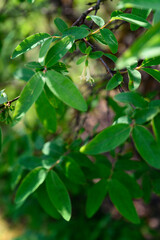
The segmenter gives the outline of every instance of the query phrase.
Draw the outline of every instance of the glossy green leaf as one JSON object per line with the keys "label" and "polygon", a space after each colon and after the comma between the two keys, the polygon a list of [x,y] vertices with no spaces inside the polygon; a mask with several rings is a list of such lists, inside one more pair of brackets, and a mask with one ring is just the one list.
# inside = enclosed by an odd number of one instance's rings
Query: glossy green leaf
{"label": "glossy green leaf", "polygon": [[113,55],[108,53],[104,53],[104,57],[105,56],[110,59],[115,63],[117,61],[117,57]]}
{"label": "glossy green leaf", "polygon": [[51,201],[49,197],[46,189],[46,185],[44,184],[42,184],[37,190],[37,199],[39,203],[46,213],[50,216],[56,219],[60,219],[60,214],[59,214],[54,206]]}
{"label": "glossy green leaf", "polygon": [[154,25],[158,23],[159,21],[160,23],[160,9],[158,10],[156,10],[154,14],[153,21],[153,23]]}
{"label": "glossy green leaf", "polygon": [[129,82],[128,86],[130,91],[134,91],[140,86],[141,80],[141,74],[140,72],[136,70],[128,69]]}
{"label": "glossy green leaf", "polygon": [[138,216],[135,208],[133,204],[131,196],[129,192],[123,184],[122,184],[118,181],[114,179],[112,179],[109,185],[109,195],[111,200],[117,209],[122,215],[123,216],[130,221],[135,224],[141,223],[140,222],[140,220]]}
{"label": "glossy green leaf", "polygon": [[61,164],[61,166],[63,170],[63,172],[68,179],[73,182],[77,184],[84,184],[86,182],[85,177],[80,167],[74,159],[70,157],[66,156],[65,158],[64,156]]}
{"label": "glossy green leaf", "polygon": [[110,151],[114,149],[126,141],[130,134],[131,128],[128,124],[117,124],[107,128],[102,131],[87,144],[81,147],[80,152],[91,155],[95,155],[96,154]]}
{"label": "glossy green leaf", "polygon": [[146,68],[142,68],[142,70],[149,74],[151,76],[159,82],[160,82],[160,71],[156,70],[158,69]]}
{"label": "glossy green leaf", "polygon": [[143,67],[152,66],[159,65],[160,63],[160,57],[154,57],[156,58],[145,59],[142,64]]}
{"label": "glossy green leaf", "polygon": [[118,71],[109,81],[107,84],[106,89],[107,90],[112,90],[122,83],[123,79],[123,77]]}
{"label": "glossy green leaf", "polygon": [[74,26],[72,27],[71,27],[63,31],[63,36],[66,37],[64,36],[69,36],[69,35],[73,36],[75,40],[81,39],[87,37],[87,36],[89,33],[89,32],[86,28]]}
{"label": "glossy green leaf", "polygon": [[61,18],[56,18],[55,17],[54,22],[59,31],[63,33],[64,30],[68,28],[67,23],[66,25],[66,21],[65,23]]}
{"label": "glossy green leaf", "polygon": [[23,180],[20,185],[16,193],[15,199],[15,203],[18,204],[22,204],[28,197],[30,195],[43,183],[46,177],[47,173],[45,169],[41,167],[37,167],[28,174],[27,175]]}
{"label": "glossy green leaf", "polygon": [[89,55],[89,57],[93,59],[97,59],[103,56],[103,52],[101,51],[94,51],[96,52],[91,52]]}
{"label": "glossy green leaf", "polygon": [[48,194],[50,199],[52,203],[56,209],[66,221],[69,221],[71,217],[71,203],[69,195],[67,190],[64,184],[59,177],[54,171],[50,171],[48,174],[46,181],[46,185]]}
{"label": "glossy green leaf", "polygon": [[42,69],[43,68],[41,64],[38,62],[29,62],[25,65],[27,68],[36,69]]}
{"label": "glossy green leaf", "polygon": [[44,92],[43,90],[36,102],[35,105],[38,116],[43,125],[49,132],[54,133],[56,130],[57,122],[56,118],[56,114],[55,110],[51,104],[49,102]]}
{"label": "glossy green leaf", "polygon": [[134,116],[133,116],[135,120],[136,123],[139,124],[144,124],[146,122],[150,121],[160,112],[160,108],[158,107],[147,107],[149,108],[140,109],[136,109],[134,113]]}
{"label": "glossy green leaf", "polygon": [[121,14],[120,14],[112,18],[114,20],[120,19],[130,23],[133,24],[135,24],[142,27],[147,28],[151,27],[151,24],[146,20],[142,17],[137,16],[137,15],[127,13],[123,13]]}
{"label": "glossy green leaf", "polygon": [[46,56],[45,60],[45,64],[47,67],[51,67],[52,66],[60,60],[71,48],[73,44],[75,39],[71,36],[67,36],[65,37],[59,41],[54,45],[51,47]]}
{"label": "glossy green leaf", "polygon": [[15,110],[13,115],[13,119],[17,121],[21,119],[23,116],[28,110],[32,105],[38,98],[42,91],[44,86],[44,78],[42,73],[38,72],[30,79],[30,80],[26,85],[22,91],[20,97],[17,102],[16,105]]}
{"label": "glossy green leaf", "polygon": [[53,93],[58,98],[63,102],[71,107],[81,111],[85,111],[87,110],[87,106],[85,101],[83,97],[80,92],[71,80],[63,75],[53,70],[49,71],[48,70],[45,76],[46,76],[46,82],[49,88]]}
{"label": "glossy green leaf", "polygon": [[97,33],[91,36],[99,43],[106,45],[107,44],[105,40],[104,39],[101,34],[98,33],[97,35]]}
{"label": "glossy green leaf", "polygon": [[[150,12],[150,8],[148,11],[148,9],[144,9],[134,8],[132,10],[132,14],[138,16],[142,17],[142,18],[146,19]],[[131,26],[130,26],[132,31],[134,31],[138,29],[139,27],[139,26],[135,24],[131,24]]]}
{"label": "glossy green leaf", "polygon": [[152,27],[145,33],[136,41],[134,43],[117,61],[117,69],[122,69],[132,65],[138,60],[141,59],[150,58],[160,56],[160,46],[159,42],[160,36],[160,21],[159,23]]}
{"label": "glossy green leaf", "polygon": [[44,63],[45,57],[47,53],[49,50],[49,48],[51,44],[53,39],[51,38],[47,38],[49,39],[45,40],[40,49],[39,55],[39,59],[38,60],[40,64],[44,65]]}
{"label": "glossy green leaf", "polygon": [[90,15],[89,18],[91,18],[93,22],[99,26],[100,27],[101,27],[105,24],[104,20],[100,17],[95,15]]}
{"label": "glossy green leaf", "polygon": [[135,126],[133,129],[133,139],[137,150],[143,159],[150,165],[155,168],[160,169],[160,149],[157,144],[157,143],[150,132],[145,128],[141,126]]}
{"label": "glossy green leaf", "polygon": [[85,54],[86,49],[87,49],[86,45],[84,41],[80,41],[79,44],[79,48],[82,53]]}
{"label": "glossy green leaf", "polygon": [[38,33],[33,35],[32,35],[23,40],[15,49],[11,57],[13,59],[30,50],[43,43],[43,42],[46,38],[50,37],[50,35],[46,33]]}
{"label": "glossy green leaf", "polygon": [[99,182],[94,184],[89,190],[87,195],[86,210],[86,214],[89,218],[93,216],[97,211],[101,205],[107,193],[108,189],[108,184],[107,180],[100,180]]}
{"label": "glossy green leaf", "polygon": [[146,0],[121,0],[118,7],[121,8],[134,8],[132,7],[147,9],[153,9],[155,10],[160,9],[160,7],[159,0],[154,0],[150,1]]}
{"label": "glossy green leaf", "polygon": [[79,65],[85,61],[86,61],[87,57],[87,55],[84,55],[86,56],[82,56],[81,59],[80,57],[76,63],[78,65]]}
{"label": "glossy green leaf", "polygon": [[148,104],[146,100],[145,102],[145,99],[137,93],[133,92],[124,92],[119,94],[118,94],[113,98],[117,101],[125,103],[132,104],[136,107],[142,108],[147,107]]}
{"label": "glossy green leaf", "polygon": [[108,29],[101,29],[100,32],[107,45],[108,45],[111,51],[111,52],[115,54],[118,50],[118,43],[116,38],[114,34]]}

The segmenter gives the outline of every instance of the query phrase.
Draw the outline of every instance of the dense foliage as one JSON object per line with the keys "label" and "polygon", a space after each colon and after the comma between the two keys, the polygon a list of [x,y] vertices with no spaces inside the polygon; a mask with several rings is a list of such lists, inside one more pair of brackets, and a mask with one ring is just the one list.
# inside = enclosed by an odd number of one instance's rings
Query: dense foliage
{"label": "dense foliage", "polygon": [[[71,24],[59,17],[54,18],[54,32],[27,33],[25,38],[21,40],[12,52],[9,65],[15,63],[9,71],[14,72],[15,78],[22,81],[10,96],[5,89],[1,88],[0,103],[0,119],[2,123],[1,140],[1,159],[7,159],[7,163],[2,163],[1,175],[5,180],[5,184],[9,184],[3,194],[12,195],[14,204],[9,199],[9,215],[16,219],[26,214],[30,215],[34,225],[40,228],[42,219],[46,219],[48,227],[43,228],[48,230],[50,235],[35,235],[29,232],[19,239],[51,239],[55,238],[60,239],[122,239],[144,239],[142,232],[137,230],[136,224],[144,227],[145,221],[139,215],[135,206],[137,199],[141,199],[148,205],[153,194],[159,196],[160,192],[160,108],[159,91],[149,90],[147,94],[143,91],[146,75],[150,82],[160,82],[160,73],[159,69],[160,59],[160,0],[119,0],[108,19],[103,12],[101,17],[99,13],[104,3],[100,1],[90,4],[91,6]],[[87,129],[86,122],[97,107],[103,113],[101,100],[105,100],[107,108],[105,127],[101,127],[100,121]],[[132,40],[128,47],[124,50],[120,43],[121,40],[117,33],[125,28],[129,27],[130,32],[139,36]],[[2,59],[6,62],[5,50],[16,37],[13,30],[1,44]],[[21,4],[29,12],[34,6],[34,1],[29,1]],[[55,229],[52,233],[48,216],[54,219]],[[110,213],[111,202],[121,215]],[[85,231],[75,237],[75,232],[78,226]],[[35,11],[39,11],[43,6],[43,0],[39,2]],[[8,77],[3,66],[2,78],[7,79]],[[153,232],[154,239],[158,239],[158,233]],[[111,225],[110,230],[102,231],[105,227]],[[7,16],[6,12],[2,16],[1,23]],[[39,46],[37,52],[29,51]],[[83,74],[76,75],[80,68]],[[26,54],[31,61],[26,62]],[[64,220],[70,221],[67,226]],[[106,72],[102,73],[102,66]],[[86,218],[93,218],[92,222]],[[20,64],[22,60],[25,67]],[[10,87],[11,83],[5,86]],[[96,120],[96,115],[92,114]],[[92,228],[97,229],[92,232]],[[11,175],[10,179],[6,176]],[[110,4],[108,0],[106,4]]]}

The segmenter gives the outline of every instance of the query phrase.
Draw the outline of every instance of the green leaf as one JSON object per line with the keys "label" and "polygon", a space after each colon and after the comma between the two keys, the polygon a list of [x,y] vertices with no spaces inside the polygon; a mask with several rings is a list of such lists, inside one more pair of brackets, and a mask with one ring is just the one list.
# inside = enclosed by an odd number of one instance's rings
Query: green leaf
{"label": "green leaf", "polygon": [[129,82],[128,86],[130,91],[134,91],[140,86],[141,80],[141,74],[140,72],[136,70],[128,69]]}
{"label": "green leaf", "polygon": [[14,77],[19,80],[23,80],[27,82],[28,81],[32,78],[35,73],[33,70],[25,68],[19,68],[18,70],[14,72]]}
{"label": "green leaf", "polygon": [[59,41],[53,46],[51,47],[46,56],[45,60],[45,64],[47,67],[51,67],[52,66],[60,60],[71,48],[73,44],[75,39],[71,36],[67,36],[65,37]]}
{"label": "green leaf", "polygon": [[151,198],[152,192],[152,188],[151,181],[150,177],[148,173],[145,173],[142,177],[142,184],[143,194],[143,198],[145,203],[149,204]]}
{"label": "green leaf", "polygon": [[157,144],[157,143],[150,132],[145,128],[141,126],[135,126],[133,129],[133,139],[137,150],[143,159],[150,165],[155,168],[160,169],[160,150],[158,145]]}
{"label": "green leaf", "polygon": [[[149,10],[147,9],[143,9],[133,8],[132,10],[132,14],[143,18],[146,19],[147,17],[150,13],[150,8]],[[131,26],[130,26],[132,31],[134,31],[138,29],[139,27],[139,26],[135,24],[131,24]]]}
{"label": "green leaf", "polygon": [[122,184],[118,181],[114,179],[112,179],[109,185],[109,195],[111,200],[117,209],[122,215],[123,216],[130,221],[135,224],[139,224],[140,222],[140,220],[138,216],[135,208],[132,201],[131,196],[129,192],[123,184]]}
{"label": "green leaf", "polygon": [[86,61],[87,55],[84,56],[81,57],[81,59],[80,57],[76,63],[78,65],[79,65],[85,61]]}
{"label": "green leaf", "polygon": [[0,153],[2,150],[2,132],[0,128]]}
{"label": "green leaf", "polygon": [[160,71],[156,70],[158,69],[146,68],[142,68],[142,70],[149,74],[151,76],[159,82],[160,82]]}
{"label": "green leaf", "polygon": [[158,23],[159,21],[160,23],[160,9],[158,10],[156,10],[154,14],[153,21],[153,23],[154,25]]}
{"label": "green leaf", "polygon": [[66,221],[69,221],[71,217],[71,203],[69,195],[66,188],[64,184],[56,173],[57,172],[51,171],[48,174],[46,181],[46,185],[48,194],[50,199],[52,203],[56,209]]}
{"label": "green leaf", "polygon": [[39,158],[34,156],[30,156],[27,154],[22,155],[18,160],[18,163],[24,168],[30,170],[35,169],[33,168],[39,167],[41,166],[42,168],[42,162],[41,158]]}
{"label": "green leaf", "polygon": [[49,88],[53,93],[58,98],[63,102],[71,107],[81,111],[85,111],[87,110],[87,106],[85,101],[83,97],[77,88],[72,81],[63,75],[53,70],[49,71],[48,70],[45,76],[46,76],[46,82]]}
{"label": "green leaf", "polygon": [[109,47],[112,53],[115,53],[113,54],[117,53],[118,49],[118,43],[116,38],[112,32],[113,31],[111,31],[108,29],[101,29],[100,32],[106,43]]}
{"label": "green leaf", "polygon": [[46,185],[44,184],[42,184],[37,190],[37,199],[39,203],[46,213],[50,216],[56,219],[60,219],[60,214],[59,214],[54,206],[51,201],[49,197],[46,189]]}
{"label": "green leaf", "polygon": [[160,114],[158,114],[153,120],[153,125],[152,125],[154,133],[155,136],[158,143],[160,143]]}
{"label": "green leaf", "polygon": [[136,179],[132,176],[122,171],[115,171],[113,175],[113,178],[117,180],[126,187],[126,188],[129,192],[132,198],[141,198],[143,194],[141,189],[139,185],[136,181]]}
{"label": "green leaf", "polygon": [[118,7],[121,8],[134,8],[132,7],[138,8],[149,9],[153,9],[155,10],[160,9],[160,7],[159,0],[147,1],[149,0],[121,0]]}
{"label": "green leaf", "polygon": [[28,68],[35,69],[42,69],[43,68],[41,64],[38,62],[29,62],[26,64],[24,65]]}
{"label": "green leaf", "polygon": [[3,104],[7,102],[8,100],[7,94],[3,91],[6,91],[4,89],[0,91],[0,104]]}
{"label": "green leaf", "polygon": [[95,15],[89,15],[91,16],[87,16],[89,17],[93,20],[92,21],[100,27],[101,27],[105,24],[104,20],[100,17]]}
{"label": "green leaf", "polygon": [[82,27],[72,26],[74,27],[71,27],[63,31],[63,35],[64,37],[69,35],[73,36],[75,40],[82,39],[88,36],[89,32],[86,28]]}
{"label": "green leaf", "polygon": [[54,133],[56,130],[57,122],[56,118],[56,114],[55,110],[52,105],[51,106],[44,92],[43,90],[41,94],[35,104],[36,110],[39,118],[43,125],[49,132]]}
{"label": "green leaf", "polygon": [[134,116],[133,116],[135,120],[136,123],[139,124],[144,124],[146,122],[150,121],[160,112],[160,108],[158,107],[147,107],[149,108],[140,109],[136,109],[134,113]]}
{"label": "green leaf", "polygon": [[44,63],[45,57],[48,51],[53,39],[51,38],[47,38],[49,39],[45,40],[40,49],[39,55],[39,59],[38,60],[40,64],[44,65]]}
{"label": "green leaf", "polygon": [[55,17],[54,22],[58,30],[63,33],[64,30],[68,28],[67,23],[66,25],[66,21],[65,23],[61,18],[56,18]]}
{"label": "green leaf", "polygon": [[84,41],[80,41],[79,44],[79,48],[82,53],[85,54],[86,49],[87,49],[86,45]]}
{"label": "green leaf", "polygon": [[43,73],[37,72],[30,80],[26,85],[22,91],[20,97],[17,102],[16,105],[15,110],[13,116],[13,120],[17,120],[16,121],[20,120],[23,116],[37,99],[41,93],[43,89],[44,85],[44,78],[42,74]]}
{"label": "green leaf", "polygon": [[101,34],[98,33],[98,34],[91,35],[97,42],[105,45],[107,44],[105,40],[104,39]]}
{"label": "green leaf", "polygon": [[77,184],[84,184],[86,182],[85,177],[81,169],[77,163],[73,158],[66,156],[65,158],[64,156],[61,164],[61,166],[63,170],[63,172],[68,179],[73,182]]}
{"label": "green leaf", "polygon": [[85,154],[94,155],[100,153],[107,152],[112,150],[126,141],[130,134],[131,128],[128,124],[116,124],[105,129],[101,132],[95,137],[87,144],[81,147],[80,152],[84,153]]}
{"label": "green leaf", "polygon": [[149,58],[160,56],[160,46],[159,42],[160,36],[160,21],[159,23],[153,26],[136,41],[134,43],[117,61],[117,69],[122,69],[132,65],[133,64],[138,60],[140,59]]}
{"label": "green leaf", "polygon": [[152,66],[159,65],[160,63],[160,57],[154,57],[156,58],[145,59],[142,64],[141,66],[143,67]]}
{"label": "green leaf", "polygon": [[105,56],[110,59],[115,63],[117,61],[117,57],[113,55],[108,53],[104,53],[104,57]]}
{"label": "green leaf", "polygon": [[125,103],[132,104],[136,107],[142,108],[147,107],[148,103],[146,102],[144,98],[137,93],[133,92],[125,92],[118,94],[113,98],[117,101]]}
{"label": "green leaf", "polygon": [[45,169],[41,167],[37,167],[28,174],[27,175],[23,180],[20,185],[17,191],[15,198],[15,203],[18,204],[22,204],[28,197],[30,195],[43,183],[46,177],[47,173]]}
{"label": "green leaf", "polygon": [[112,20],[119,20],[119,19],[123,20],[132,24],[135,24],[142,27],[146,28],[150,28],[151,26],[151,24],[146,20],[142,17],[137,16],[137,15],[127,13],[123,13],[118,15],[117,16],[112,18]]}
{"label": "green leaf", "polygon": [[86,214],[89,218],[93,216],[97,211],[101,205],[107,193],[108,189],[108,184],[107,180],[100,180],[99,182],[94,184],[89,190],[87,195],[86,210]]}
{"label": "green leaf", "polygon": [[115,88],[122,83],[123,79],[122,75],[118,72],[109,80],[108,84],[107,82],[106,90],[111,90]]}
{"label": "green leaf", "polygon": [[50,35],[46,33],[39,33],[32,35],[23,40],[15,49],[11,57],[11,59],[13,59],[30,50],[43,43],[43,42],[46,38],[50,37]]}
{"label": "green leaf", "polygon": [[91,52],[89,55],[89,57],[93,59],[97,59],[101,57],[102,57],[103,53],[102,51],[94,51],[96,52]]}

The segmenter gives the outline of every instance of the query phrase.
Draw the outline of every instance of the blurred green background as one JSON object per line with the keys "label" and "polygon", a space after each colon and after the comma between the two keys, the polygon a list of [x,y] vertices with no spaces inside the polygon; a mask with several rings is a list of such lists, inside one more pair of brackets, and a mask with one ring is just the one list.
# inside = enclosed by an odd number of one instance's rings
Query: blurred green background
{"label": "blurred green background", "polygon": [[[86,218],[84,208],[86,197],[83,192],[72,196],[73,212],[73,216],[71,222],[66,222],[63,220],[54,220],[45,214],[38,203],[35,196],[30,197],[21,208],[16,209],[13,200],[15,192],[14,187],[18,178],[22,170],[16,164],[21,155],[34,152],[38,153],[45,140],[52,138],[41,126],[37,119],[34,108],[31,108],[25,117],[24,120],[14,127],[8,125],[2,124],[4,140],[3,143],[3,151],[0,160],[0,240],[78,240],[82,239],[87,240],[123,240],[160,239],[160,233],[159,229],[160,223],[159,215],[160,211],[160,205],[157,199],[151,199],[150,205],[145,205],[144,203],[137,201],[136,205],[139,214],[143,219],[140,225],[137,226],[127,222],[118,213],[107,198],[98,212],[91,220]],[[23,79],[23,75],[25,71],[25,63],[29,61],[36,61],[38,57],[38,49],[33,50],[13,60],[9,59],[13,50],[17,45],[21,41],[28,36],[38,32],[46,32],[52,34],[56,31],[54,23],[54,17],[62,17],[70,26],[88,7],[89,0],[60,0],[37,0],[32,4],[25,0],[0,0],[0,90],[5,89],[9,99],[10,100],[18,96],[25,83]],[[107,21],[111,13],[115,8],[118,1],[108,1],[104,2],[98,14],[103,17]],[[119,39],[120,49],[123,50],[131,38],[136,39],[136,33],[128,34],[129,28],[120,29]],[[70,74],[77,82],[84,67],[76,67],[74,58],[70,62]],[[90,69],[95,75],[100,72],[105,74],[105,69],[101,70],[101,66],[97,66],[95,61]],[[146,77],[146,84],[141,91],[146,92],[151,89],[155,91],[156,85],[151,86]],[[68,121],[66,124],[66,119],[70,119],[70,115],[65,118],[60,119],[64,131],[69,132],[68,127]],[[58,132],[63,132],[60,128]]]}

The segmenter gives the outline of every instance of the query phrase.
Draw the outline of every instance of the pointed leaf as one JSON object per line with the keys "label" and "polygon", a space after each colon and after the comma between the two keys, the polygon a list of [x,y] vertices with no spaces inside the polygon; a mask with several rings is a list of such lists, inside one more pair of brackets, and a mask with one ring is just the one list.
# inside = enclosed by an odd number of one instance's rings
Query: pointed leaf
{"label": "pointed leaf", "polygon": [[149,74],[151,76],[159,82],[160,82],[160,71],[156,70],[158,69],[146,68],[142,68],[142,70]]}
{"label": "pointed leaf", "polygon": [[64,184],[59,177],[54,171],[50,171],[48,174],[46,181],[46,185],[48,194],[50,199],[52,203],[55,207],[56,209],[62,216],[66,221],[69,221],[71,217],[71,203],[69,195],[66,188]]}
{"label": "pointed leaf", "polygon": [[153,9],[155,10],[160,9],[160,7],[159,0],[147,1],[149,0],[121,0],[118,7],[121,8],[134,8],[132,7],[147,9]]}
{"label": "pointed leaf", "polygon": [[41,93],[43,89],[44,85],[44,78],[42,73],[38,72],[30,79],[30,80],[26,85],[22,91],[20,97],[17,102],[16,105],[15,110],[13,115],[13,119],[17,121],[21,119],[22,117],[28,110],[37,99]]}
{"label": "pointed leaf", "polygon": [[67,36],[65,37],[59,41],[53,46],[51,47],[46,56],[45,60],[45,64],[47,67],[51,67],[52,66],[60,60],[71,48],[74,42],[74,38],[71,36]]}
{"label": "pointed leaf", "polygon": [[129,192],[123,184],[122,184],[118,181],[114,179],[112,179],[109,185],[109,195],[111,200],[117,209],[122,215],[123,216],[130,221],[135,224],[141,223],[140,222],[140,220],[138,216],[135,208],[132,201],[131,196]]}
{"label": "pointed leaf", "polygon": [[18,204],[22,204],[28,197],[31,194],[43,183],[46,177],[47,173],[45,169],[41,167],[38,167],[33,170],[24,178],[19,187],[16,194],[15,199],[15,203]]}
{"label": "pointed leaf", "polygon": [[55,110],[52,105],[51,106],[44,92],[43,90],[42,92],[37,100],[35,104],[36,110],[40,120],[44,126],[49,132],[54,133],[56,130],[57,121],[56,118],[56,114]]}
{"label": "pointed leaf", "polygon": [[101,27],[105,24],[104,20],[100,17],[95,15],[91,15],[89,16],[92,20],[92,21],[100,27]]}
{"label": "pointed leaf", "polygon": [[53,93],[58,98],[66,104],[72,107],[81,111],[85,111],[87,110],[87,106],[85,101],[79,90],[77,88],[72,81],[63,75],[53,70],[49,71],[47,71],[46,76],[46,82],[49,88]]}
{"label": "pointed leaf", "polygon": [[144,124],[144,123],[152,120],[160,111],[159,107],[147,107],[149,108],[140,109],[136,109],[134,113],[134,116],[133,116],[137,124]]}
{"label": "pointed leaf", "polygon": [[87,144],[81,147],[80,152],[91,155],[95,155],[96,154],[110,151],[114,149],[126,141],[130,134],[131,128],[128,124],[116,124],[105,129],[101,132],[95,137]]}
{"label": "pointed leaf", "polygon": [[158,146],[151,133],[145,128],[141,126],[135,126],[133,129],[133,139],[137,150],[143,159],[150,165],[155,168],[160,169],[160,150]]}
{"label": "pointed leaf", "polygon": [[160,63],[160,57],[154,57],[156,58],[145,59],[142,64],[143,67],[152,66],[159,65]]}
{"label": "pointed leaf", "polygon": [[15,49],[11,57],[13,59],[30,50],[43,43],[43,42],[46,38],[50,37],[50,35],[46,33],[38,33],[33,35],[32,35],[23,40]]}
{"label": "pointed leaf", "polygon": [[112,52],[113,53],[115,54],[118,50],[118,43],[116,38],[112,32],[113,31],[111,31],[108,29],[101,29],[100,32],[102,36],[106,43],[109,47]]}
{"label": "pointed leaf", "polygon": [[89,32],[86,28],[82,27],[72,26],[74,27],[71,27],[63,31],[63,35],[64,37],[69,35],[73,36],[75,40],[82,39],[88,36]]}
{"label": "pointed leaf", "polygon": [[141,80],[141,74],[140,72],[136,70],[128,69],[129,82],[128,86],[130,91],[134,91],[140,86]]}
{"label": "pointed leaf", "polygon": [[[137,15],[135,16],[139,16],[145,19],[147,18],[147,17],[150,13],[150,8],[149,10],[147,9],[143,9],[133,8],[132,10],[132,14]],[[132,31],[134,31],[140,28],[139,27],[139,26],[135,24],[131,24],[131,26],[130,26]]]}
{"label": "pointed leaf", "polygon": [[53,39],[51,38],[49,38],[45,41],[44,42],[41,47],[40,50],[39,55],[39,59],[38,60],[40,64],[44,65],[44,63],[45,57],[49,49],[50,45],[51,44]]}
{"label": "pointed leaf", "polygon": [[101,205],[107,193],[108,189],[108,184],[107,180],[103,180],[105,179],[101,180],[97,183],[94,184],[89,190],[87,195],[86,210],[86,214],[89,218],[93,216],[97,211]]}

